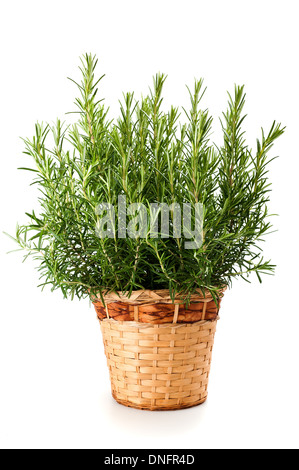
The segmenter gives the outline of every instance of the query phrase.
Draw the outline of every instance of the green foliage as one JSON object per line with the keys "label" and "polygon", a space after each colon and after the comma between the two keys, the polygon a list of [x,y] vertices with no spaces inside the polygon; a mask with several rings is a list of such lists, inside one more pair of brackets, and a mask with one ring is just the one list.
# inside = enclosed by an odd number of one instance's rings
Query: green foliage
{"label": "green foliage", "polygon": [[[200,102],[204,92],[202,79],[195,82],[193,91],[189,90],[191,104],[189,111],[184,110],[186,121],[179,125],[180,110],[172,106],[167,113],[162,110],[162,90],[166,77],[160,73],[156,75],[149,95],[136,102],[132,93],[125,94],[120,105],[120,117],[115,121],[109,122],[106,108],[98,97],[98,85],[100,81],[95,78],[96,57],[85,55],[81,60],[82,81],[76,84],[80,96],[76,99],[78,123],[68,127],[58,119],[55,126],[36,124],[34,138],[25,140],[25,153],[34,160],[35,168],[24,168],[35,173],[34,184],[38,185],[41,194],[39,198],[40,207],[38,215],[34,212],[27,214],[30,222],[17,228],[16,239],[21,248],[38,261],[43,286],[50,284],[53,289],[60,288],[65,296],[82,297],[104,288],[117,291],[122,290],[169,288],[172,294],[178,292],[191,293],[195,288],[208,289],[215,295],[220,286],[229,285],[233,277],[242,275],[246,280],[249,273],[255,272],[260,280],[261,273],[272,273],[275,267],[263,259],[259,244],[271,228],[267,210],[270,188],[267,176],[269,160],[267,155],[275,140],[285,130],[274,122],[268,134],[263,131],[254,153],[247,145],[242,127],[245,96],[243,87],[235,86],[234,95],[229,97],[227,110],[222,118],[223,144],[218,148],[209,141],[212,119],[207,110],[200,109]],[[184,238],[118,238],[116,232],[114,238],[98,239],[95,228],[100,219],[95,210],[99,203],[106,202],[117,205],[118,195],[126,195],[127,203],[141,202],[149,209],[149,204],[159,202],[179,204],[201,202],[204,207],[204,243],[199,249],[184,249]]]}

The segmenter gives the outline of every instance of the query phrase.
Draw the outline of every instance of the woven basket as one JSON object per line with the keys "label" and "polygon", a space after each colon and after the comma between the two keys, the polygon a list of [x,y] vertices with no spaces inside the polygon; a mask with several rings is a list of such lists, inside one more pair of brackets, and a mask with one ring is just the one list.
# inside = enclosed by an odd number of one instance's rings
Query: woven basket
{"label": "woven basket", "polygon": [[[109,293],[105,298],[105,307],[98,299],[94,299],[94,305],[100,321],[106,356],[110,374],[112,393],[115,400],[124,405],[140,409],[155,410],[174,410],[199,405],[206,400],[213,344],[219,309],[208,292],[205,297],[196,293],[187,309],[181,299],[176,299],[173,305],[168,291],[137,291],[129,298]],[[188,321],[191,312],[195,321]],[[114,320],[121,315],[124,320]],[[114,314],[114,319],[109,315]],[[220,298],[224,293],[220,292]]]}

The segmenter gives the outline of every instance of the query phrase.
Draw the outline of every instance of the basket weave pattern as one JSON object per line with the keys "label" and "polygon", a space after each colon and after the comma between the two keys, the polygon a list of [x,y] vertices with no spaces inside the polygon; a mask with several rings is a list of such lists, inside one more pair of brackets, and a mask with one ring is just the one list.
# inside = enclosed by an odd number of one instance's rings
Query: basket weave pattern
{"label": "basket weave pattern", "polygon": [[112,319],[105,319],[100,322],[109,370],[113,397],[120,403],[124,405],[142,409],[155,410],[167,410],[185,408],[203,403],[207,397],[207,390],[213,344],[217,320],[201,321],[187,324],[183,323],[153,324],[127,321],[116,321]]}
{"label": "basket weave pattern", "polygon": [[219,291],[220,295],[217,306],[209,292],[205,292],[205,297],[203,297],[202,292],[193,294],[190,299],[190,302],[187,307],[181,298],[177,297],[174,303],[170,297],[168,290],[157,290],[155,291],[145,290],[136,291],[129,297],[120,293],[109,293],[104,296],[105,306],[99,298],[92,299],[99,319],[112,318],[118,321],[135,321],[156,324],[173,323],[190,323],[202,320],[216,320],[221,302],[223,291]]}

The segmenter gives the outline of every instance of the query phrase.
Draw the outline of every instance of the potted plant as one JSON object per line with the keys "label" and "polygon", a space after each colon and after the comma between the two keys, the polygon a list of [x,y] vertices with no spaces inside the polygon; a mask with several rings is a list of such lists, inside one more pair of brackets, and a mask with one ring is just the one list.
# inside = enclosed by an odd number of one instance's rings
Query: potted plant
{"label": "potted plant", "polygon": [[15,240],[26,253],[37,260],[43,286],[60,289],[65,297],[91,298],[101,324],[114,398],[122,404],[143,409],[177,409],[199,404],[206,400],[212,349],[219,308],[224,291],[235,277],[246,277],[255,272],[261,282],[261,274],[273,272],[274,266],[262,257],[260,242],[271,228],[267,210],[270,187],[267,175],[269,160],[267,156],[274,142],[285,130],[274,122],[268,134],[263,132],[254,152],[248,147],[243,130],[244,87],[235,86],[234,94],[228,98],[228,107],[221,120],[224,139],[219,147],[209,141],[212,121],[208,111],[199,107],[204,92],[202,80],[195,81],[193,91],[188,88],[191,109],[181,111],[173,106],[166,112],[162,105],[162,90],[166,77],[161,73],[156,75],[148,96],[135,101],[133,93],[124,94],[118,119],[109,121],[108,110],[98,96],[99,79],[95,78],[96,58],[86,54],[81,60],[82,81],[76,84],[80,95],[76,100],[78,121],[68,127],[59,120],[53,125],[36,123],[34,138],[24,140],[26,154],[32,158],[35,166],[22,168],[34,172],[34,183],[40,188],[39,211],[28,213],[29,223],[17,227]]}

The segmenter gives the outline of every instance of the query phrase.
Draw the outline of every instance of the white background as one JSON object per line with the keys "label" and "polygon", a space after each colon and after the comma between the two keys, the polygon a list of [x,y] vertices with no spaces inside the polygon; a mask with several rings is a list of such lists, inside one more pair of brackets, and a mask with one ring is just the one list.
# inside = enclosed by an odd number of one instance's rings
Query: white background
{"label": "white background", "polygon": [[[11,0],[2,4],[0,37],[1,57],[1,126],[1,227],[0,406],[0,446],[6,448],[212,448],[298,448],[299,392],[298,363],[298,180],[298,106],[299,102],[298,43],[298,1],[232,1],[120,0],[98,1],[54,0],[50,2]],[[14,245],[1,231],[13,233],[17,222],[26,222],[25,212],[36,207],[36,189],[30,187],[31,173],[18,171],[16,167],[29,165],[19,136],[33,136],[35,120],[53,121],[58,117],[68,119],[64,113],[73,109],[75,87],[65,77],[78,78],[78,57],[85,52],[96,53],[99,59],[99,73],[106,73],[101,92],[115,117],[122,91],[135,90],[137,96],[146,92],[156,71],[168,73],[164,104],[187,105],[186,84],[192,85],[194,77],[204,77],[208,88],[204,101],[215,118],[213,139],[220,144],[219,117],[226,106],[226,90],[232,91],[234,83],[245,84],[247,93],[247,136],[253,148],[261,126],[268,130],[274,118],[287,126],[286,132],[276,144],[271,154],[280,156],[271,166],[270,179],[274,183],[270,211],[280,214],[274,220],[278,232],[268,237],[264,253],[277,265],[276,276],[266,277],[262,285],[252,278],[252,284],[237,280],[225,297],[217,330],[207,402],[202,406],[180,411],[164,412],[146,412],[123,407],[112,401],[99,324],[88,301],[63,301],[61,294],[37,290],[38,274],[30,260],[23,265],[21,253],[6,254]]]}

